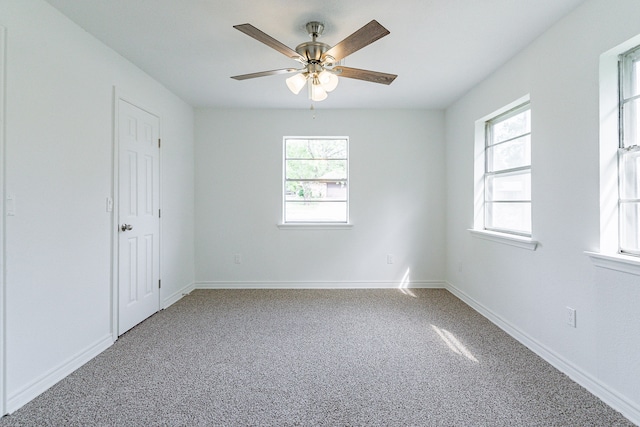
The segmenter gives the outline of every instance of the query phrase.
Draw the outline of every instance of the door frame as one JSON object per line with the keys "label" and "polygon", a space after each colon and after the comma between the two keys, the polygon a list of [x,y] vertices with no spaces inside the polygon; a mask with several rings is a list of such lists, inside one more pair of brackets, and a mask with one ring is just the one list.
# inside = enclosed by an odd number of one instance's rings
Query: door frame
{"label": "door frame", "polygon": [[[120,102],[126,102],[158,118],[158,135],[161,140],[161,117],[138,102],[120,93],[118,87],[113,86],[113,138],[112,161],[112,194],[110,198],[112,206],[111,219],[111,263],[112,267],[111,274],[111,328],[112,338],[114,342],[118,339],[119,323],[119,228],[119,165],[119,124]],[[158,189],[159,193],[158,200],[159,209],[162,210],[162,150],[159,150],[158,167]],[[162,216],[159,220],[158,249],[158,276],[161,281],[162,263]],[[158,311],[162,306],[162,289],[160,288],[158,294]]]}
{"label": "door frame", "polygon": [[5,257],[6,251],[6,221],[5,198],[6,190],[5,163],[6,95],[6,28],[0,25],[0,416],[6,415],[6,324],[5,320],[6,316],[6,261]]}

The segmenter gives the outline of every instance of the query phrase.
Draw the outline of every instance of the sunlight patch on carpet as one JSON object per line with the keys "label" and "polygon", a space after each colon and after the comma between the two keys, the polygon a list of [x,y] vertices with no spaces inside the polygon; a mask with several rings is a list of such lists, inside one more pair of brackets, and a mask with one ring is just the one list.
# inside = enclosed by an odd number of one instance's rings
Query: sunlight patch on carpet
{"label": "sunlight patch on carpet", "polygon": [[439,328],[432,324],[433,329],[447,345],[451,350],[457,354],[459,354],[476,363],[480,363],[478,361],[466,347],[450,332],[444,329]]}
{"label": "sunlight patch on carpet", "polygon": [[417,296],[414,292],[409,289],[410,281],[410,268],[408,268],[405,273],[399,284],[398,289],[403,293],[414,298],[417,298]]}

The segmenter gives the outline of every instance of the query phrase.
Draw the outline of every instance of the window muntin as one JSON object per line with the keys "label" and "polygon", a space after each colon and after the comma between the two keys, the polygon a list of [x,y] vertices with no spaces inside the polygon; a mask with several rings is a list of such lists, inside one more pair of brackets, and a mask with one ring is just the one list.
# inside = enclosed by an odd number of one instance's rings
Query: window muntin
{"label": "window muntin", "polygon": [[640,256],[640,136],[640,46],[620,55],[619,66],[619,109],[619,122],[620,135],[618,156],[619,190],[619,251],[623,253]]}
{"label": "window muntin", "polygon": [[283,223],[348,223],[348,137],[284,137],[284,156]]}
{"label": "window muntin", "polygon": [[529,103],[525,103],[485,122],[485,162],[484,185],[484,229],[526,236],[531,236],[531,112]]}

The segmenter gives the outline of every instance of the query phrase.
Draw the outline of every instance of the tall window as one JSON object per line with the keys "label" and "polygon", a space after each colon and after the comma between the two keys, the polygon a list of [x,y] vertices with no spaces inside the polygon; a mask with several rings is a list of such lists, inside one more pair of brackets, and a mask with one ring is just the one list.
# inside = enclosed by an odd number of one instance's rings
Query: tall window
{"label": "tall window", "polygon": [[284,137],[284,170],[283,201],[284,223],[348,223],[348,137]]}
{"label": "tall window", "polygon": [[531,236],[531,114],[530,105],[528,102],[486,121],[485,126],[485,162],[484,185],[484,228],[488,230],[527,236]]}
{"label": "tall window", "polygon": [[640,45],[621,55],[619,62],[619,121],[619,181],[619,240],[620,252],[628,254],[640,256]]}

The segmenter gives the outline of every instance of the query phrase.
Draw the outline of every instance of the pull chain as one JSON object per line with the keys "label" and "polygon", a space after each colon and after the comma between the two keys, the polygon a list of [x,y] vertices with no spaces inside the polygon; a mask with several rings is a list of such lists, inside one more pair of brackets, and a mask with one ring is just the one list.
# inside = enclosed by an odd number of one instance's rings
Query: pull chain
{"label": "pull chain", "polygon": [[312,119],[316,119],[315,108],[312,102],[310,109],[312,113]]}

